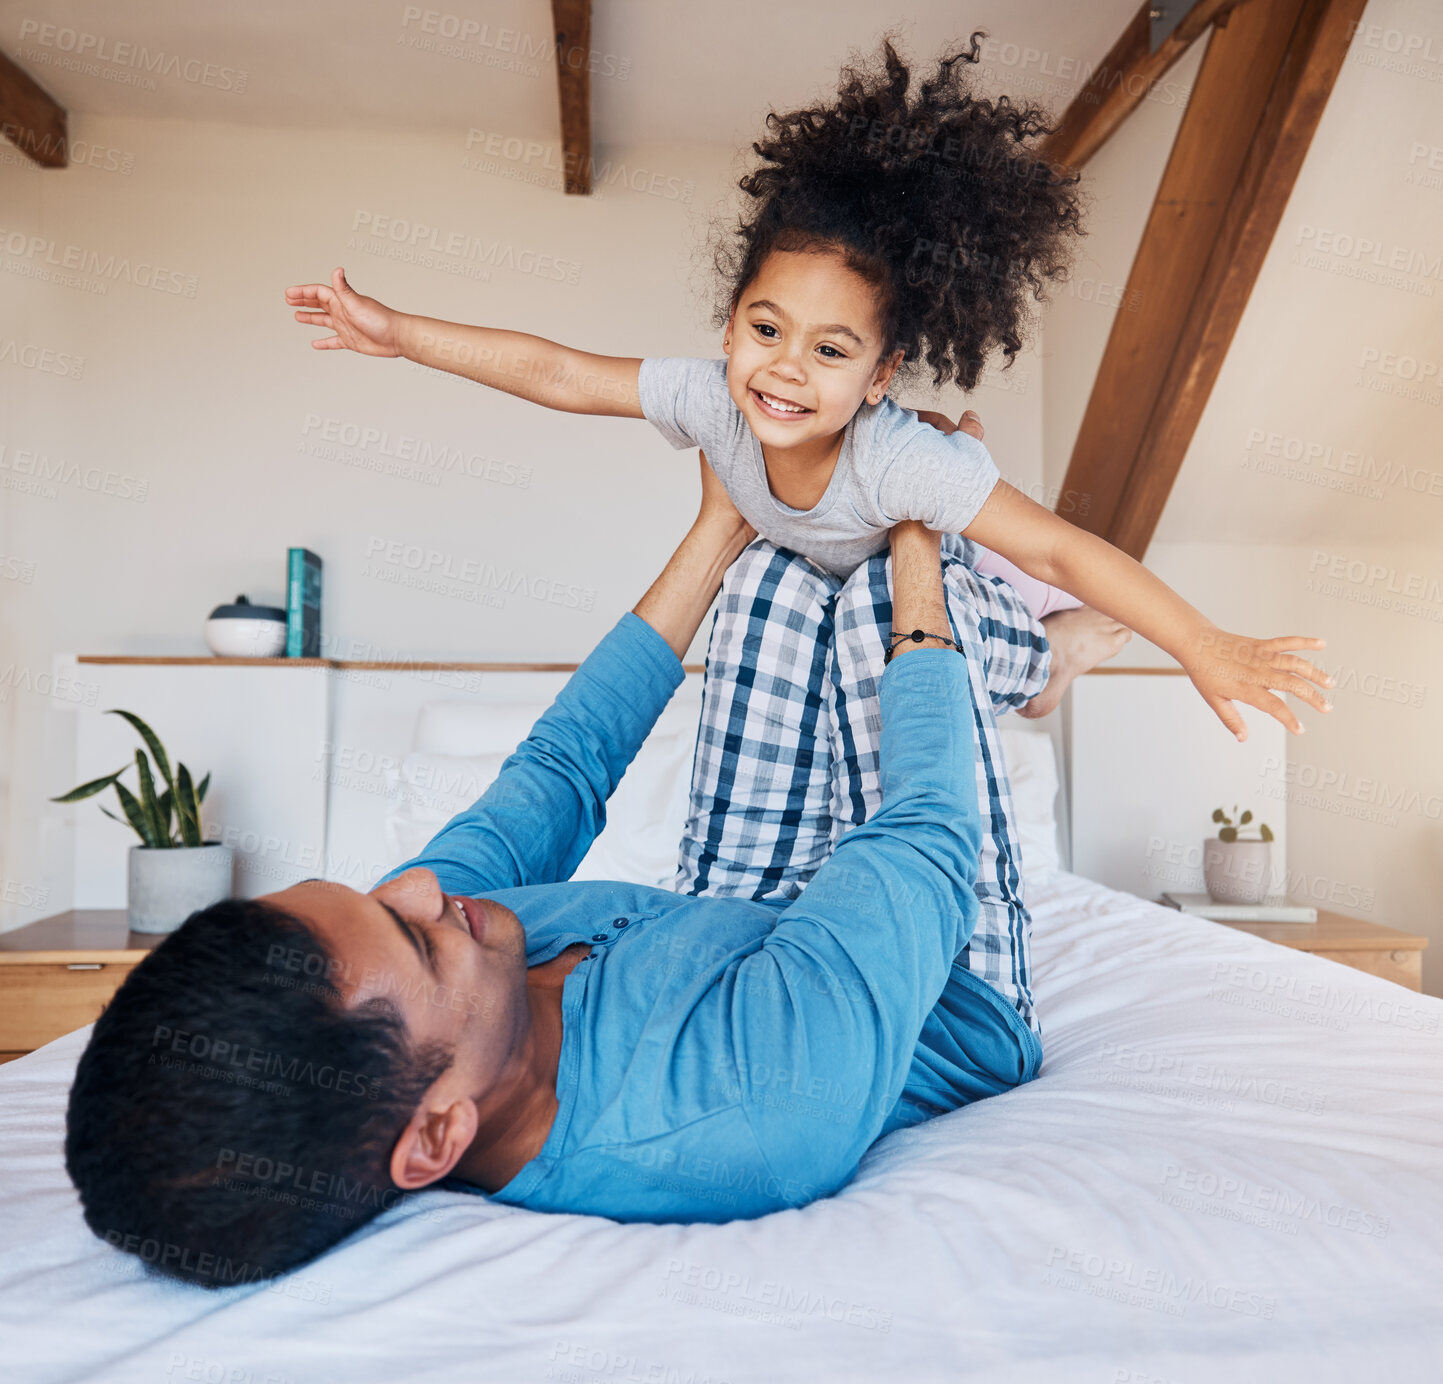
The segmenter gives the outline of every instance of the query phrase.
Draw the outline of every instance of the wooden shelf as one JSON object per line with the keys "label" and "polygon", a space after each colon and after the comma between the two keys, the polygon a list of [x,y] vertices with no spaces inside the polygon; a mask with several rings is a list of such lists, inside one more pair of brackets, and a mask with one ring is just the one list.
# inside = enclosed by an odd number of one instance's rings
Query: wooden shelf
{"label": "wooden shelf", "polygon": [[82,656],[77,656],[77,662],[82,664],[148,666],[259,666],[328,668],[339,666],[335,661],[326,659],[275,657],[260,658],[201,656]]}
{"label": "wooden shelf", "polygon": [[1428,939],[1424,936],[1319,909],[1316,922],[1293,922],[1226,920],[1226,925],[1283,946],[1306,951],[1373,951],[1378,949],[1420,951],[1427,947]]}
{"label": "wooden shelf", "polygon": [[53,916],[0,935],[0,1063],[20,1056],[96,1019],[137,964],[168,935],[130,933],[125,909],[80,909]]}
{"label": "wooden shelf", "polygon": [[[208,656],[125,656],[79,655],[77,663],[98,665],[322,668],[338,670],[360,670],[401,673],[439,671],[558,673],[575,672],[580,664],[573,662],[473,661],[371,661],[314,658],[239,658]],[[683,664],[685,672],[702,672],[703,664]]]}
{"label": "wooden shelf", "polygon": [[1278,945],[1302,951],[1387,980],[1419,993],[1422,989],[1422,954],[1429,942],[1426,937],[1320,909],[1315,923],[1219,920],[1224,925]]}
{"label": "wooden shelf", "polygon": [[129,929],[126,909],[76,909],[0,934],[0,964],[90,961],[136,961],[160,942],[166,934],[133,933]]}

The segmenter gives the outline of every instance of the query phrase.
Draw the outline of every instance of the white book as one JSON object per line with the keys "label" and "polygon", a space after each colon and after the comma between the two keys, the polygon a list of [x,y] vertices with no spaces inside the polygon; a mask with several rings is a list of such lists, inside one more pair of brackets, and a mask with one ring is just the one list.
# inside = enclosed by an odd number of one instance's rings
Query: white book
{"label": "white book", "polygon": [[1317,909],[1310,905],[1289,903],[1279,895],[1257,904],[1215,902],[1207,893],[1164,892],[1161,897],[1165,904],[1186,913],[1216,921],[1238,922],[1243,921],[1268,922],[1316,922]]}

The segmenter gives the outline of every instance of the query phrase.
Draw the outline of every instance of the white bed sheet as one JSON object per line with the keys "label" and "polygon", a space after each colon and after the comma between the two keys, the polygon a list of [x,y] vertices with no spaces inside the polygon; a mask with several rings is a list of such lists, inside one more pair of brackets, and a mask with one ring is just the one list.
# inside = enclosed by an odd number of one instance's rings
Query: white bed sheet
{"label": "white bed sheet", "polygon": [[207,1292],[152,1280],[85,1230],[59,1157],[66,1089],[86,1030],[0,1070],[0,1378],[34,1384],[84,1380],[248,1384],[553,1381],[563,1384],[694,1384],[776,1379],[1057,1381],[1061,1384],[1197,1384],[1201,1381],[1431,1381],[1443,1377],[1443,1002],[1063,874],[1034,894],[1036,990],[1047,1043],[1043,1075],[1029,1086],[891,1137],[872,1150],[855,1182],[836,1198],[749,1224],[661,1228],[517,1211],[458,1194],[426,1193],[393,1210],[332,1254],[276,1284]]}

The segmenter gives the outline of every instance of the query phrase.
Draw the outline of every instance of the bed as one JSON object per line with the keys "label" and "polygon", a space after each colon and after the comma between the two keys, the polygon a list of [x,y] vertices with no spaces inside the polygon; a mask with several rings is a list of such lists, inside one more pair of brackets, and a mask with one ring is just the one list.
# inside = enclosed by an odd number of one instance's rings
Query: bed
{"label": "bed", "polygon": [[[1036,987],[1047,1052],[1042,1076],[1028,1086],[879,1141],[839,1197],[759,1220],[719,1226],[624,1226],[596,1218],[542,1215],[440,1190],[404,1201],[324,1258],[281,1280],[209,1293],[149,1277],[138,1261],[95,1240],[84,1226],[59,1156],[67,1088],[88,1031],[84,1029],[0,1070],[0,1378],[31,1384],[89,1381],[238,1384],[481,1384],[717,1384],[778,1379],[1197,1384],[1201,1381],[1432,1381],[1443,1375],[1443,1314],[1437,1302],[1443,1241],[1443,1002],[1057,871],[1036,822],[1029,828]],[[1006,747],[1020,801],[1050,802],[1056,784],[1044,736]],[[674,812],[674,799],[646,788],[649,770],[640,758],[630,812]],[[662,737],[651,749],[654,763],[686,762]]]}

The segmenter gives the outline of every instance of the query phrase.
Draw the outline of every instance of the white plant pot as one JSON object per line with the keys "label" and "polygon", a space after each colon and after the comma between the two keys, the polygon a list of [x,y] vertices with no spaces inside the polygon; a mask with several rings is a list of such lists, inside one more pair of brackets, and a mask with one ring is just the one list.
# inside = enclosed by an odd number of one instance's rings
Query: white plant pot
{"label": "white plant pot", "polygon": [[231,896],[234,855],[230,847],[214,844],[197,847],[155,848],[134,845],[129,852],[127,913],[130,930],[143,933],[168,933],[179,927],[193,912]]}
{"label": "white plant pot", "polygon": [[1271,842],[1248,840],[1227,842],[1211,837],[1204,842],[1203,865],[1205,884],[1209,898],[1218,903],[1257,904],[1267,898],[1271,876]]}
{"label": "white plant pot", "polygon": [[267,619],[211,618],[205,624],[205,637],[212,654],[218,657],[251,658],[270,658],[285,654],[288,628],[285,623]]}

